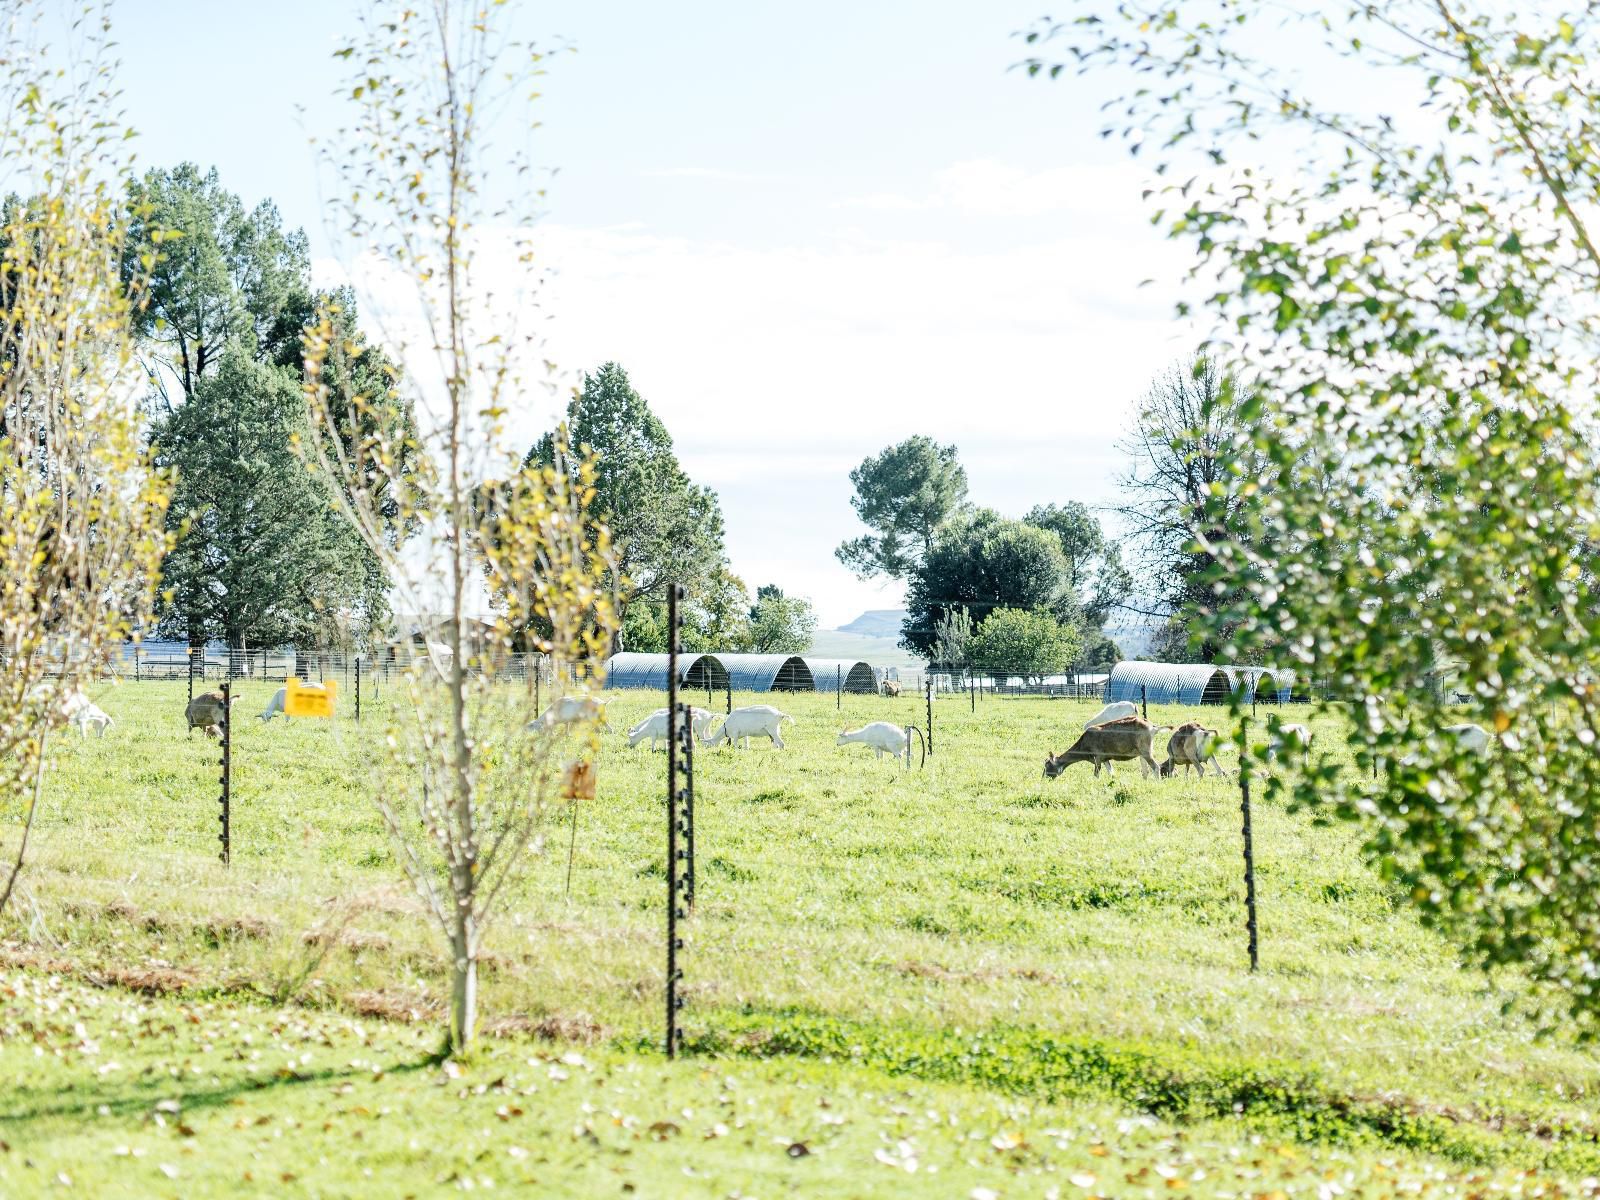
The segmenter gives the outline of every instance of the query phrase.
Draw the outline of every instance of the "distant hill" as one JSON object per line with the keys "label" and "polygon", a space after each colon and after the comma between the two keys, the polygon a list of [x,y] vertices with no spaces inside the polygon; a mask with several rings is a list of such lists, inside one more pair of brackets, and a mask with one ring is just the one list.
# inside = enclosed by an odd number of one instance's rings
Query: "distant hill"
{"label": "distant hill", "polygon": [[921,668],[922,661],[898,646],[898,637],[872,637],[840,630],[819,630],[814,636],[810,654],[817,657],[867,661],[876,667]]}
{"label": "distant hill", "polygon": [[838,627],[837,632],[857,634],[868,637],[898,639],[902,624],[908,614],[905,610],[868,610],[847,624]]}

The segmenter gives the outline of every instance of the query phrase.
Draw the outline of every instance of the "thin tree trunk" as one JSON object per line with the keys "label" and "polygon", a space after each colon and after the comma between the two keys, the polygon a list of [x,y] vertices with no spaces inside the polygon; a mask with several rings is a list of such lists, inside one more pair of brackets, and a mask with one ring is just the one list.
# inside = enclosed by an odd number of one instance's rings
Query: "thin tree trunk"
{"label": "thin tree trunk", "polygon": [[[459,845],[451,868],[454,905],[452,947],[455,957],[452,986],[451,1040],[453,1053],[465,1052],[474,1035],[476,999],[476,942],[474,931],[476,828],[466,697],[464,619],[464,594],[468,583],[463,543],[462,428],[468,365],[461,333],[462,321],[458,295],[460,264],[456,222],[452,221],[446,236],[446,279],[452,377],[447,383],[450,399],[449,457],[451,608],[449,640],[452,650],[450,675],[455,821]],[[460,169],[459,114],[446,38],[441,30],[441,43],[446,47],[445,76],[450,95],[449,210],[453,216],[457,212]]]}
{"label": "thin tree trunk", "polygon": [[475,1035],[477,996],[477,959],[474,947],[473,924],[469,905],[458,905],[458,913],[452,938],[452,982],[450,1040],[452,1053],[461,1053],[469,1047]]}
{"label": "thin tree trunk", "polygon": [[30,835],[40,803],[43,776],[45,771],[46,745],[42,738],[33,795],[19,845],[2,893],[0,893],[0,915],[3,915],[25,862],[25,855]]}

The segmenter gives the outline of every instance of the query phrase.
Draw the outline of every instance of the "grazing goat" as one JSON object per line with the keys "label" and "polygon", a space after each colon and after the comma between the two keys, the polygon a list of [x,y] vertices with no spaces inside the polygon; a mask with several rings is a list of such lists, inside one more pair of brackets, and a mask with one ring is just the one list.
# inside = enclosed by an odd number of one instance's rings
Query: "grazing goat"
{"label": "grazing goat", "polygon": [[1452,736],[1459,748],[1486,757],[1489,753],[1493,738],[1487,730],[1477,724],[1465,723],[1443,727],[1441,732]]}
{"label": "grazing goat", "polygon": [[889,722],[875,721],[853,731],[842,731],[838,736],[836,745],[843,746],[854,743],[864,744],[872,748],[879,759],[887,752],[898,757],[904,753],[907,745],[907,735],[905,729]]}
{"label": "grazing goat", "polygon": [[1083,725],[1086,730],[1130,717],[1138,716],[1138,706],[1129,700],[1106,704],[1101,711]]}
{"label": "grazing goat", "polygon": [[106,730],[114,724],[113,719],[87,698],[81,690],[76,689],[62,699],[62,710],[70,724],[76,726],[81,737],[86,738],[88,725],[96,726],[97,737],[103,737]]}
{"label": "grazing goat", "polygon": [[[657,741],[670,737],[670,709],[660,708],[627,732],[629,748],[633,747],[648,736],[653,752],[657,747]],[[713,718],[713,714],[706,708],[690,707],[691,727],[696,738],[703,738],[706,729]]]}
{"label": "grazing goat", "polygon": [[1303,724],[1282,724],[1277,727],[1270,740],[1266,754],[1269,761],[1275,761],[1282,750],[1299,750],[1307,759],[1310,753],[1313,737],[1311,730]]}
{"label": "grazing goat", "polygon": [[[227,714],[222,695],[218,692],[208,692],[195,696],[186,707],[186,717],[190,736],[195,728],[201,728],[206,736],[214,738],[220,736],[222,723]],[[237,702],[239,696],[233,695],[229,703]]]}
{"label": "grazing goat", "polygon": [[566,696],[556,701],[538,718],[528,723],[525,728],[530,731],[539,729],[550,730],[559,725],[569,725],[581,722],[592,722],[603,728],[608,728],[605,723],[605,701],[587,697]]}
{"label": "grazing goat", "polygon": [[1191,766],[1202,779],[1205,773],[1205,764],[1209,761],[1218,775],[1226,776],[1227,772],[1215,758],[1220,742],[1217,730],[1208,728],[1192,720],[1176,728],[1169,739],[1166,759],[1160,764],[1159,773],[1163,778],[1173,776],[1180,765],[1184,768],[1186,776]]}
{"label": "grazing goat", "polygon": [[1097,776],[1103,763],[1110,773],[1112,762],[1139,759],[1142,777],[1147,772],[1158,773],[1158,766],[1152,754],[1153,740],[1156,734],[1170,727],[1156,727],[1135,716],[1086,729],[1068,750],[1059,755],[1049,754],[1044,767],[1044,778],[1055,779],[1069,766],[1078,762],[1093,762]]}
{"label": "grazing goat", "polygon": [[264,722],[269,722],[278,715],[283,715],[286,723],[289,719],[285,709],[287,691],[286,686],[280,688],[274,693],[265,709],[258,715],[258,719]]}
{"label": "grazing goat", "polygon": [[730,713],[716,732],[708,736],[702,735],[702,744],[709,746],[725,741],[731,744],[738,742],[746,749],[751,736],[768,736],[775,748],[783,749],[785,745],[781,737],[780,724],[794,719],[772,706],[758,705],[738,708]]}

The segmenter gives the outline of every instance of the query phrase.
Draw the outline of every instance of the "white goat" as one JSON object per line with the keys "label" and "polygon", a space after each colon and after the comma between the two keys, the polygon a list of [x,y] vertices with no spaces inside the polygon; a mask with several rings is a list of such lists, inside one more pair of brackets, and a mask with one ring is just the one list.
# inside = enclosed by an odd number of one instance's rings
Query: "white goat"
{"label": "white goat", "polygon": [[1278,726],[1268,745],[1267,754],[1268,761],[1275,761],[1282,750],[1299,750],[1304,756],[1309,756],[1313,738],[1311,730],[1303,724],[1283,724]]}
{"label": "white goat", "polygon": [[875,721],[853,731],[841,731],[835,745],[842,746],[854,743],[864,744],[872,748],[879,759],[887,752],[897,757],[904,753],[907,745],[907,736],[904,728],[885,721]]}
{"label": "white goat", "polygon": [[1108,704],[1084,725],[1085,730],[1115,721],[1139,715],[1138,706],[1130,701],[1122,701]]}
{"label": "white goat", "polygon": [[275,716],[282,715],[286,722],[290,719],[285,711],[286,695],[286,686],[278,689],[271,698],[265,710],[258,715],[258,719],[269,723]]}
{"label": "white goat", "polygon": [[596,723],[602,728],[607,728],[605,721],[605,701],[589,697],[566,696],[557,700],[538,718],[528,723],[525,728],[530,731],[539,729],[550,730],[559,725],[568,725],[587,721]]}
{"label": "white goat", "polygon": [[1489,753],[1493,738],[1486,729],[1474,723],[1465,723],[1443,727],[1441,732],[1452,736],[1461,749],[1486,757]]}
{"label": "white goat", "polygon": [[87,698],[81,690],[76,689],[62,699],[62,710],[70,724],[76,727],[81,737],[86,737],[88,725],[96,726],[97,737],[103,737],[106,730],[114,724],[113,719]]}
{"label": "white goat", "polygon": [[702,737],[702,744],[710,746],[726,740],[730,744],[738,742],[746,749],[751,736],[768,736],[776,749],[783,749],[785,745],[781,737],[780,724],[794,719],[772,706],[757,705],[738,708],[732,711],[714,734]]}
{"label": "white goat", "polygon": [[[633,747],[646,738],[650,739],[652,752],[657,748],[657,741],[668,738],[670,734],[670,710],[662,707],[627,732],[629,748]],[[691,728],[696,738],[702,738],[713,717],[709,710],[697,707],[690,707]]]}

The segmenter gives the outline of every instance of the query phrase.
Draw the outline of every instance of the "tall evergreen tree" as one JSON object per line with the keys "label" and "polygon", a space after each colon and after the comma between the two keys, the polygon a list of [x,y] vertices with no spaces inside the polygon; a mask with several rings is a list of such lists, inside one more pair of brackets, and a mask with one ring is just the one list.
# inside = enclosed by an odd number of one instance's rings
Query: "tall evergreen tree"
{"label": "tall evergreen tree", "polygon": [[159,633],[197,643],[216,637],[235,647],[330,641],[346,628],[368,628],[383,612],[387,585],[375,561],[334,507],[327,487],[294,453],[291,440],[306,433],[307,413],[298,378],[290,368],[254,361],[244,349],[231,346],[186,402],[158,421],[152,433],[158,465],[176,471],[177,481],[171,512],[185,527],[163,566],[163,582],[172,595],[160,617]]}
{"label": "tall evergreen tree", "polygon": [[[632,385],[621,365],[609,361],[585,379],[565,414],[572,446],[592,448],[599,455],[593,507],[609,524],[624,584],[618,591],[617,604],[626,638],[628,609],[636,602],[662,602],[671,583],[684,583],[692,600],[710,588],[725,565],[723,518],[715,491],[694,484],[680,466],[669,431]],[[554,457],[554,435],[547,434],[529,451],[527,462],[550,463]]]}
{"label": "tall evergreen tree", "polygon": [[967,478],[954,445],[940,445],[919,434],[866,459],[849,475],[855,490],[851,503],[858,516],[873,532],[843,543],[836,549],[836,558],[863,579],[879,575],[906,580],[928,556],[941,527],[966,506]]}
{"label": "tall evergreen tree", "polygon": [[190,162],[169,170],[153,169],[129,184],[132,221],[124,250],[125,274],[143,278],[144,263],[151,262],[145,289],[146,304],[136,313],[136,333],[147,348],[160,410],[168,412],[195,393],[203,380],[218,369],[227,349],[240,346],[255,360],[299,367],[301,333],[313,310],[307,242],[303,231],[284,229],[276,207],[268,200],[247,211],[239,197],[222,186],[215,169],[204,173]]}

